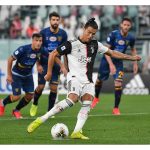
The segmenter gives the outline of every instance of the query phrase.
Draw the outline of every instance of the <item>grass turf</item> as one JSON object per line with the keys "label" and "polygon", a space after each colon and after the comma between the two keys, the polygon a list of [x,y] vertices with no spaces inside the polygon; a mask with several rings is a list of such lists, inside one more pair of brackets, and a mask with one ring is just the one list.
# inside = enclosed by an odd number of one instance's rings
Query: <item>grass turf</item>
{"label": "grass turf", "polygon": [[[16,106],[17,102],[6,106],[5,115],[2,117],[0,117],[0,144],[55,144],[53,145],[62,144],[68,144],[66,145],[73,144],[150,144],[150,103],[149,96],[123,96],[120,106],[121,114],[120,116],[115,116],[111,115],[114,102],[114,94],[101,95],[101,100],[99,104],[94,108],[96,109],[91,110],[90,115],[85,125],[83,130],[85,135],[89,136],[91,140],[75,140],[69,139],[63,140],[53,140],[50,133],[51,127],[58,122],[66,124],[68,126],[70,133],[73,131],[76,121],[76,117],[78,112],[80,108],[80,103],[71,108],[57,115],[56,114],[56,118],[47,120],[41,127],[37,129],[34,133],[30,134],[26,131],[28,125],[38,116],[42,115],[46,112],[47,108],[48,95],[43,95],[40,99],[39,104],[38,113],[36,117],[32,118],[29,114],[29,110],[31,105],[31,102],[28,106],[21,110],[22,115],[25,119],[17,120],[11,116],[12,109]],[[3,98],[7,95],[0,95],[0,98]],[[62,99],[66,96],[62,95],[61,94],[60,99]]]}

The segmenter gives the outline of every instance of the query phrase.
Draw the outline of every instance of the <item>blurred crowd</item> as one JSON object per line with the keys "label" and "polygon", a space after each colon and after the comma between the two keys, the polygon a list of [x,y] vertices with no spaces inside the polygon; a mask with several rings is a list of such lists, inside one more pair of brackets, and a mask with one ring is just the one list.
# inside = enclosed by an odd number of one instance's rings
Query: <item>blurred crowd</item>
{"label": "blurred crowd", "polygon": [[53,11],[58,12],[61,16],[61,27],[65,29],[68,34],[69,38],[72,38],[80,33],[82,27],[88,18],[95,17],[100,29],[97,35],[97,39],[104,40],[109,32],[117,28],[123,16],[129,16],[133,21],[133,25],[132,32],[138,35],[150,34],[150,6],[107,6],[87,6],[89,5],[81,6],[66,6],[68,5],[60,6],[43,6],[45,5],[39,6],[22,6],[16,5],[18,6],[0,6],[0,38],[9,38],[13,39],[22,38],[30,38],[34,32],[40,31],[43,28],[49,26],[48,14]]}

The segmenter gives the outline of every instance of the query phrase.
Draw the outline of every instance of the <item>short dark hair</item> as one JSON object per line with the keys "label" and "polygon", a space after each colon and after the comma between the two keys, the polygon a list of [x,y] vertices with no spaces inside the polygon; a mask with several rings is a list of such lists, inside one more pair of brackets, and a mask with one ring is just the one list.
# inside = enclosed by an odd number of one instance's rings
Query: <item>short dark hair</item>
{"label": "short dark hair", "polygon": [[52,17],[56,17],[60,18],[60,15],[56,12],[55,11],[49,14],[49,21]]}
{"label": "short dark hair", "polygon": [[38,33],[33,33],[32,38],[33,39],[35,37],[39,38],[42,37],[42,34]]}
{"label": "short dark hair", "polygon": [[85,29],[89,27],[89,26],[95,29],[98,29],[98,26],[95,20],[95,18],[90,18],[92,19],[89,19],[86,23],[84,27]]}
{"label": "short dark hair", "polygon": [[132,25],[132,20],[128,17],[124,17],[121,22],[122,23],[125,21],[127,21],[131,23]]}

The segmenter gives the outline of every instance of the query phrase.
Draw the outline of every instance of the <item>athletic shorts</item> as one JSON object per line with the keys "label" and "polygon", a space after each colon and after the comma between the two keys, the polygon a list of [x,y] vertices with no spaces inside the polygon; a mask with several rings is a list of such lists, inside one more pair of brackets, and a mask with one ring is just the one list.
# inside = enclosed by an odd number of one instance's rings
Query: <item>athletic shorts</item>
{"label": "athletic shorts", "polygon": [[25,77],[21,77],[16,75],[12,75],[12,77],[13,81],[11,85],[12,85],[12,89],[13,95],[18,96],[16,95],[21,95],[21,89],[26,93],[33,93],[34,91],[34,85],[33,76],[32,75]]}
{"label": "athletic shorts", "polygon": [[[50,85],[51,83],[54,84],[58,85],[60,78],[60,66],[56,64],[55,63],[52,71],[52,77],[50,81],[49,80]],[[46,81],[45,82],[44,76],[46,75],[47,71],[47,66],[43,66],[43,70],[45,70],[41,73],[43,74],[38,73],[38,85],[43,84],[45,85]]]}
{"label": "athletic shorts", "polygon": [[72,93],[77,94],[80,98],[87,93],[88,94],[92,95],[94,98],[95,90],[94,83],[84,83],[84,84],[79,82],[76,77],[72,77],[70,78],[69,76],[69,81],[67,76],[67,78],[67,86],[68,92],[67,96],[68,95]]}

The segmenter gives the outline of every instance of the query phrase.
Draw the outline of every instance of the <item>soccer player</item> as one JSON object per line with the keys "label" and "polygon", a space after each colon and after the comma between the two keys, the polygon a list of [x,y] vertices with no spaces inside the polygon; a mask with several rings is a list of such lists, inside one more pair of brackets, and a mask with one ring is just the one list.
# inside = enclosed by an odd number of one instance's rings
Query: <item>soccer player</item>
{"label": "soccer player", "polygon": [[[109,78],[109,74],[112,74],[114,79],[115,97],[115,102],[114,107],[112,113],[115,115],[120,115],[120,111],[118,107],[119,107],[120,102],[122,93],[122,84],[124,72],[123,71],[123,61],[115,58],[110,58],[109,56],[105,55],[102,58],[102,60],[99,67],[98,75],[95,86],[95,97],[91,105],[91,108],[94,108],[99,101],[99,95],[102,87],[103,81],[107,80]],[[113,50],[115,50],[124,53],[126,52],[128,46],[130,46],[132,55],[136,55],[137,53],[135,47],[134,48],[135,38],[129,33],[130,27],[131,29],[132,24],[131,20],[128,18],[123,18],[121,24],[120,23],[120,28],[121,29],[112,31],[107,38],[107,46]],[[134,74],[136,74],[138,70],[138,68],[137,61],[134,61],[133,64],[133,70]]]}
{"label": "soccer player", "polygon": [[[43,46],[47,48],[49,52],[51,52],[55,49],[62,44],[67,41],[67,35],[65,31],[63,29],[59,28],[60,21],[60,17],[58,13],[54,12],[53,12],[49,14],[50,27],[48,27],[44,29],[40,32],[42,34],[43,40]],[[46,75],[48,62],[48,57],[41,55],[40,64],[42,65],[38,65],[37,63],[38,75],[38,85],[35,90],[34,93],[34,99],[30,109],[30,114],[31,116],[35,116],[37,112],[38,106],[38,101],[42,93],[45,86],[46,80],[45,82],[44,76]],[[59,82],[60,73],[60,69],[59,65],[55,64],[54,64],[52,77],[50,81],[49,80],[50,91],[49,96],[48,111],[54,106],[57,95],[57,89]]]}
{"label": "soccer player", "polygon": [[[16,107],[12,112],[13,116],[14,116],[18,119],[22,118],[22,116],[20,112],[20,110],[24,107],[30,102],[33,97],[34,93],[34,85],[32,73],[32,69],[35,63],[40,60],[40,55],[49,55],[48,50],[47,52],[46,48],[41,47],[42,43],[42,35],[39,33],[34,33],[32,37],[32,44],[27,45],[23,45],[13,52],[12,56],[10,56],[8,60],[7,73],[7,82],[11,84],[13,94],[7,96],[7,97],[0,101],[0,116],[3,116],[6,105],[17,101],[20,99],[21,95],[21,90],[22,88],[25,93],[25,96],[21,99],[19,103]],[[56,58],[57,59],[56,61],[60,66],[60,60]],[[16,59],[16,62],[12,69],[12,64]],[[61,66],[62,72],[63,70]]]}
{"label": "soccer player", "polygon": [[98,26],[96,22],[95,23],[95,18],[91,18],[91,19],[87,21],[84,27],[83,32],[79,37],[79,38],[74,40],[65,42],[64,44],[60,46],[50,54],[48,64],[48,71],[45,77],[46,81],[50,79],[52,75],[52,69],[54,62],[55,57],[63,55],[67,55],[69,72],[67,74],[68,93],[66,99],[63,100],[58,103],[48,112],[44,115],[40,117],[39,117],[28,126],[27,130],[30,134],[31,133],[51,116],[61,112],[66,109],[71,107],[80,99],[82,105],[77,117],[77,122],[74,130],[72,134],[71,133],[71,138],[76,139],[89,139],[88,137],[84,136],[82,132],[81,131],[88,117],[90,110],[91,103],[94,97],[94,84],[92,80],[92,77],[93,67],[97,51],[102,54],[104,53],[110,56],[120,59],[123,59],[135,61],[142,59],[138,56],[132,56],[128,55],[112,50],[102,45],[101,43],[94,39],[94,37],[98,29]]}
{"label": "soccer player", "polygon": [[[3,116],[6,105],[17,101],[21,98],[21,90],[22,88],[25,93],[25,96],[21,99],[19,104],[12,112],[12,113],[17,119],[22,118],[21,114],[19,110],[29,103],[32,98],[33,98],[34,86],[33,78],[32,73],[32,69],[37,60],[39,60],[41,54],[42,36],[42,35],[38,33],[34,33],[32,37],[32,44],[26,45],[24,45],[20,47],[16,50],[13,53],[8,59],[7,74],[7,82],[11,84],[13,94],[7,96],[7,97],[0,101],[0,116]],[[12,64],[16,59],[16,62],[12,69]]]}

